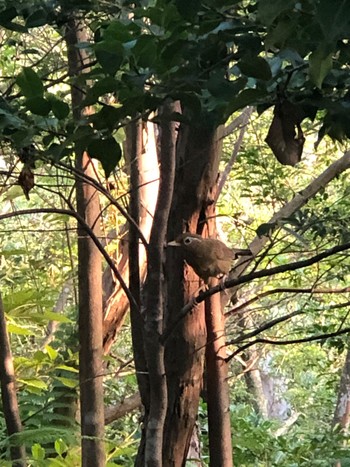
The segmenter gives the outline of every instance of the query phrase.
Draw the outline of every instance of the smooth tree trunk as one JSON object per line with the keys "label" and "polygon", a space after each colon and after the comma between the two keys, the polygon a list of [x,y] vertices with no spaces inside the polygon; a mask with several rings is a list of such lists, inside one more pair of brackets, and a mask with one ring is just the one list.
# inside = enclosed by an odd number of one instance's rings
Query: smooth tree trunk
{"label": "smooth tree trunk", "polygon": [[[130,304],[130,313],[132,342],[136,373],[139,388],[143,407],[149,407],[150,400],[149,381],[145,351],[144,340],[144,328],[145,322],[141,312],[141,278],[144,267],[143,261],[140,257],[140,243],[139,232],[136,226],[140,228],[141,202],[140,194],[141,176],[140,172],[142,152],[142,123],[140,119],[130,123],[127,133],[129,140],[129,153],[128,158],[130,162],[130,190],[129,213],[136,225],[129,225],[128,246],[129,274],[129,288],[136,302]],[[143,458],[146,438],[142,435],[142,441],[139,446],[136,466],[143,465]],[[145,429],[147,423],[143,423],[143,429]]]}
{"label": "smooth tree trunk", "polygon": [[[226,361],[225,320],[221,304],[220,294],[215,294],[208,298],[205,303],[205,311],[207,331],[206,360],[206,380],[209,434],[209,447],[210,465],[213,467],[233,467],[233,457],[231,435],[230,404],[228,378],[228,364]],[[209,287],[214,287],[219,281],[213,277],[209,283]]]}
{"label": "smooth tree trunk", "polygon": [[146,423],[145,432],[144,465],[148,467],[163,467],[163,440],[168,401],[164,346],[161,340],[164,327],[165,284],[164,280],[165,246],[168,222],[173,194],[175,175],[175,124],[171,119],[171,115],[174,111],[174,104],[167,100],[163,105],[160,117],[160,180],[159,191],[148,250],[148,255],[145,308],[145,323],[144,342],[149,381],[149,406],[145,407],[146,413],[145,421]]}
{"label": "smooth tree trunk", "polygon": [[18,404],[13,361],[10,345],[2,299],[0,295],[0,371],[1,393],[1,398],[7,432],[10,443],[10,453],[13,467],[22,467],[26,465],[25,447],[19,441],[15,442],[15,436],[22,431],[22,426],[20,417]]}
{"label": "smooth tree trunk", "polygon": [[[102,265],[100,252],[82,227],[78,226],[78,278],[79,300],[79,341],[80,345],[79,358],[80,401],[82,446],[82,467],[103,467],[105,463],[105,456],[103,439],[104,433],[103,367],[102,328]],[[84,182],[82,177],[76,176],[76,193],[77,211],[98,238],[100,234],[99,219],[100,213],[100,208],[98,192],[89,184]],[[66,38],[68,53],[68,66],[71,79],[76,78],[79,74],[83,64],[87,64],[88,58],[84,50],[78,47],[79,43],[86,42],[86,35],[83,23],[73,19],[68,22],[66,33]],[[76,151],[76,168],[78,173],[85,174],[91,177],[95,177],[95,171],[91,160],[86,153],[77,146]],[[84,93],[74,84],[71,88],[73,114],[77,122],[81,119],[84,113],[81,108]]]}

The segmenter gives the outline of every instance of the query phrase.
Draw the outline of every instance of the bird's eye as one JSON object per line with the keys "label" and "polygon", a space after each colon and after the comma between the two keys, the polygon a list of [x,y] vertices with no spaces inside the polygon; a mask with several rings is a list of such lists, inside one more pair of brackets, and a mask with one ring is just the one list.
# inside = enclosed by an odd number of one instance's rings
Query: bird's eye
{"label": "bird's eye", "polygon": [[193,240],[189,237],[184,238],[184,241],[183,241],[185,245],[189,245],[192,241]]}

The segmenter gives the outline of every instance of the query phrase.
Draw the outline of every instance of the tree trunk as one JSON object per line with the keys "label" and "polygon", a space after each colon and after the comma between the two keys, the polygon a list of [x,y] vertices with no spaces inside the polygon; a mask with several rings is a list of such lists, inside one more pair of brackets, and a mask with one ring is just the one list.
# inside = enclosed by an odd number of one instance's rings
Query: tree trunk
{"label": "tree trunk", "polygon": [[[197,415],[200,393],[202,384],[206,339],[206,330],[203,304],[196,307],[177,325],[175,324],[180,310],[193,296],[199,285],[199,279],[190,267],[183,268],[183,261],[176,249],[170,249],[167,253],[167,278],[168,298],[166,327],[172,331],[166,342],[166,364],[168,387],[168,407],[164,438],[164,466],[185,466],[186,457]],[[215,128],[206,126],[204,123],[199,127],[181,125],[177,149],[177,170],[172,213],[169,220],[168,237],[171,241],[184,230],[201,233],[205,219],[205,212],[208,205],[212,203],[211,190],[216,183],[219,155]]]}
{"label": "tree trunk", "polygon": [[167,409],[168,398],[167,393],[167,384],[164,355],[164,346],[159,339],[163,333],[164,313],[164,300],[165,296],[164,283],[164,271],[165,253],[164,248],[168,222],[173,194],[175,174],[175,124],[171,120],[171,115],[175,109],[173,103],[165,102],[163,106],[161,117],[160,158],[160,182],[157,202],[148,250],[147,278],[146,287],[145,328],[144,338],[145,350],[149,379],[149,405],[146,409],[145,449],[144,453],[145,465],[149,467],[161,467],[163,463],[163,444],[164,426]]}
{"label": "tree trunk", "polygon": [[[206,363],[206,378],[209,433],[209,443],[210,465],[213,467],[233,467],[232,454],[231,427],[229,405],[230,407],[228,377],[228,365],[225,360],[226,354],[225,331],[225,321],[221,304],[220,294],[215,294],[208,298],[205,303],[205,310],[207,330]],[[213,277],[209,283],[209,287],[214,287],[219,281]]]}
{"label": "tree trunk", "polygon": [[[263,389],[260,372],[259,368],[252,368],[252,369],[244,373],[244,375],[248,391],[250,392],[253,398],[253,406],[257,414],[264,418],[269,418],[268,408],[268,404]],[[254,354],[256,353],[254,349],[250,349],[246,351],[242,357],[245,361],[249,361],[251,359],[248,357],[254,358]],[[255,361],[258,361],[256,357],[255,355]]]}
{"label": "tree trunk", "polygon": [[[130,304],[130,311],[131,329],[133,350],[137,380],[142,400],[143,407],[149,407],[150,401],[149,379],[145,352],[144,339],[144,327],[145,323],[141,311],[141,279],[144,275],[146,264],[144,255],[140,259],[140,245],[139,232],[134,225],[130,224],[128,240],[129,284],[130,291],[135,299],[136,304]],[[142,152],[142,124],[140,120],[135,122],[130,123],[127,133],[130,141],[129,159],[130,167],[130,190],[129,213],[134,220],[136,225],[140,227],[140,214],[141,216],[140,194],[141,176],[140,171]],[[145,446],[145,438],[143,435],[142,442],[139,446],[136,466],[144,463],[139,464],[139,460],[143,458]],[[119,317],[126,311],[119,308]],[[145,423],[142,428],[145,429]]]}
{"label": "tree trunk", "polygon": [[[147,241],[149,240],[158,192],[159,182],[159,173],[158,160],[156,148],[155,126],[152,122],[142,123],[142,136],[141,145],[138,163],[139,179],[139,183],[137,184],[139,195],[140,215],[139,227]],[[107,301],[104,312],[104,352],[108,353],[115,339],[115,337],[122,325],[129,309],[129,301],[120,286],[116,284],[114,289]],[[121,251],[117,266],[125,281],[128,282],[129,270],[129,251],[127,241],[126,244],[121,246]],[[130,166],[133,159],[133,136],[127,127],[127,136],[125,144],[125,157],[127,162]],[[144,246],[139,243],[139,259],[140,277],[141,283],[144,279],[146,274],[146,254]],[[112,281],[110,272],[106,271],[105,275]],[[133,187],[130,196],[133,197]],[[110,283],[110,290],[114,286]]]}
{"label": "tree trunk", "polygon": [[[342,371],[339,388],[337,402],[334,414],[332,425],[333,427],[338,424],[341,428],[345,435],[347,435],[349,430],[350,420],[350,351],[348,349],[345,362]],[[341,461],[336,461],[333,467],[341,467]]]}
{"label": "tree trunk", "polygon": [[339,389],[337,402],[333,419],[333,426],[339,424],[342,429],[347,432],[349,427],[350,421],[350,350],[348,350],[345,362],[343,367],[341,376]]}
{"label": "tree trunk", "polygon": [[9,437],[11,458],[13,467],[22,467],[26,465],[25,449],[24,445],[18,443],[14,443],[14,436],[22,431],[22,426],[20,417],[15,384],[15,378],[13,362],[9,339],[8,336],[5,315],[1,295],[0,297],[0,369],[1,391],[1,397],[7,432]]}
{"label": "tree trunk", "polygon": [[[102,359],[103,355],[102,344],[102,265],[100,253],[91,239],[82,228],[78,225],[78,277],[79,299],[79,340],[80,344],[79,361],[80,399],[82,446],[82,467],[90,466],[101,467],[105,465],[105,457],[103,440],[104,430],[103,374]],[[98,238],[100,234],[99,220],[100,210],[98,192],[90,184],[86,183],[78,176],[76,180],[77,211]],[[80,67],[89,59],[84,51],[76,46],[81,42],[85,42],[87,38],[83,24],[74,20],[70,20],[67,26],[66,39],[67,43],[69,72],[71,78],[78,76]],[[88,155],[76,147],[76,170],[81,173],[95,178],[95,171],[91,160]],[[73,113],[75,120],[79,121],[82,115],[80,109],[83,99],[83,95],[79,88],[73,85],[71,89]]]}

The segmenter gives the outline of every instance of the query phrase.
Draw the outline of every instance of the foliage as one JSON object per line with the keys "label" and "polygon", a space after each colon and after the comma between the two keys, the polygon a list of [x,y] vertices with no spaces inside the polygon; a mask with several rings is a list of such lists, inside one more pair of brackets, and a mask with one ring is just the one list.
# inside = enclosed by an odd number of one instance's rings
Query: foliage
{"label": "foliage", "polygon": [[237,464],[245,467],[265,465],[274,466],[306,466],[310,465],[327,466],[331,464],[340,457],[344,459],[349,457],[350,451],[345,448],[338,448],[342,445],[343,439],[339,432],[325,432],[323,428],[317,428],[311,432],[298,426],[286,435],[276,436],[274,433],[276,429],[276,422],[264,420],[251,411],[250,407],[240,405],[232,408],[233,441],[235,449],[235,456]]}
{"label": "foliage", "polygon": [[[258,105],[261,111],[283,99],[293,100],[302,110],[305,116],[313,120],[318,111],[322,109],[320,138],[327,134],[340,140],[348,136],[348,92],[349,82],[346,69],[349,59],[347,36],[349,26],[347,4],[339,0],[332,6],[326,1],[306,0],[300,4],[262,1],[256,2],[238,1],[231,3],[209,1],[192,3],[159,0],[155,2],[115,6],[122,14],[118,17],[98,15],[98,3],[81,2],[74,5],[75,10],[90,11],[89,18],[93,36],[79,46],[88,50],[94,65],[76,82],[85,92],[85,105],[93,105],[95,112],[75,129],[63,85],[57,93],[57,84],[66,82],[66,76],[61,70],[61,59],[53,67],[49,53],[40,58],[42,51],[34,47],[22,49],[17,31],[30,33],[31,28],[55,28],[61,35],[72,13],[67,4],[47,4],[39,2],[36,11],[31,11],[29,3],[17,5],[5,1],[2,13],[2,25],[9,31],[5,37],[4,46],[9,56],[15,43],[26,66],[14,70],[14,79],[7,82],[1,103],[2,135],[17,148],[25,147],[32,138],[38,143],[40,151],[37,157],[60,160],[70,154],[75,142],[90,150],[92,155],[99,158],[108,174],[120,160],[120,149],[112,133],[139,112],[145,117],[158,108],[163,99],[169,95],[180,101],[186,110],[179,118],[214,125],[224,122],[233,112],[247,105]],[[330,25],[329,19],[334,11],[338,11],[336,21]],[[103,145],[104,151],[98,155],[98,144]],[[113,10],[112,5],[106,4],[106,11]]]}
{"label": "foliage", "polygon": [[[199,2],[169,1],[109,3],[94,1],[74,2],[74,13],[69,2],[0,2],[1,43],[0,134],[5,170],[2,196],[3,212],[32,206],[73,205],[70,161],[75,144],[100,161],[107,177],[114,173],[122,159],[121,130],[135,117],[158,119],[157,110],[168,95],[181,103],[183,112],[171,116],[181,122],[214,127],[227,121],[233,113],[249,105],[257,106],[259,119],[255,117],[219,205],[226,218],[223,229],[233,244],[249,243],[259,227],[335,157],[326,145],[320,144],[317,160],[307,155],[296,168],[280,166],[259,142],[264,139],[272,116],[268,109],[284,99],[293,102],[303,112],[303,126],[310,134],[318,128],[317,144],[327,135],[341,142],[350,136],[349,113],[349,2],[337,0],[270,1],[211,1]],[[58,409],[70,407],[71,400],[61,403],[62,394],[75,397],[77,360],[76,353],[74,292],[70,294],[64,313],[52,311],[61,288],[75,273],[75,243],[67,250],[66,243],[75,224],[61,216],[44,216],[37,214],[29,220],[9,221],[0,233],[3,291],[19,386],[21,410],[25,425],[23,438],[32,448],[33,465],[76,465],[79,457],[74,416],[58,414]],[[334,339],[325,343],[287,352],[270,351],[273,370],[281,373],[288,386],[285,396],[293,407],[305,415],[286,437],[275,437],[276,423],[262,420],[245,406],[233,407],[234,438],[237,463],[241,465],[327,465],[338,457],[349,457],[347,450],[339,450],[342,439],[338,433],[328,431],[336,388],[336,377],[342,362],[338,354],[344,350],[344,340]],[[332,244],[348,241],[348,190],[346,176],[341,177],[305,207],[280,224],[260,265],[265,268],[298,260],[311,251],[316,252]],[[298,338],[337,330],[348,317],[340,297],[286,296],[281,294],[259,300],[246,332],[295,309],[301,315],[260,335],[277,338]],[[347,256],[340,256],[305,272],[281,275],[277,286],[307,287],[338,286],[347,283],[350,265]],[[91,62],[82,76],[68,76],[63,38],[73,13],[79,20],[83,15],[90,28],[90,37],[78,46],[88,52]],[[137,418],[132,416],[108,429],[110,462],[130,463],[135,447]],[[136,388],[134,369],[126,364],[126,370],[106,378],[106,403],[115,403]],[[27,204],[18,185],[18,167],[34,164],[37,187]],[[75,125],[70,105],[69,86],[71,82],[84,93],[84,104],[94,110]],[[275,281],[264,280],[243,290],[243,298],[248,299],[258,290],[265,293],[277,285]],[[53,320],[60,323],[55,342],[42,348],[47,324]],[[123,366],[130,352],[129,336],[117,350]],[[228,323],[229,338],[238,338],[242,332],[234,318]],[[8,443],[2,426],[1,456],[5,457]],[[49,431],[49,425],[58,420],[69,425]],[[30,234],[31,230],[45,230],[45,235]],[[31,158],[25,158],[32,144],[34,149]],[[241,387],[241,397],[246,401],[245,387]],[[264,356],[266,346],[258,348]],[[104,217],[114,216],[109,210]]]}

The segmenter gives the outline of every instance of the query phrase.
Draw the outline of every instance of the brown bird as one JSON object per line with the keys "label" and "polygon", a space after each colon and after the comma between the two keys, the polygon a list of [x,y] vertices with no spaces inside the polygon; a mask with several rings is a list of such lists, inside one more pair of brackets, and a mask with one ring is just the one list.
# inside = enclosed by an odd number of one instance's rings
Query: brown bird
{"label": "brown bird", "polygon": [[197,275],[207,282],[210,277],[215,277],[221,274],[228,274],[231,268],[233,260],[240,256],[247,256],[252,254],[249,249],[232,249],[228,247],[220,240],[208,238],[204,238],[196,234],[185,233],[178,236],[175,240],[168,243],[168,246],[172,246],[181,247],[184,258],[189,265],[193,268]]}
{"label": "brown bird", "polygon": [[34,174],[31,169],[28,165],[24,165],[19,175],[18,180],[18,184],[21,186],[27,200],[30,200],[29,193],[34,186]]}

